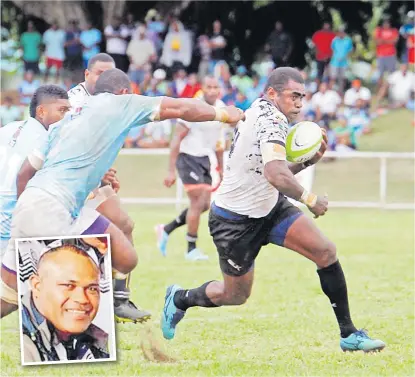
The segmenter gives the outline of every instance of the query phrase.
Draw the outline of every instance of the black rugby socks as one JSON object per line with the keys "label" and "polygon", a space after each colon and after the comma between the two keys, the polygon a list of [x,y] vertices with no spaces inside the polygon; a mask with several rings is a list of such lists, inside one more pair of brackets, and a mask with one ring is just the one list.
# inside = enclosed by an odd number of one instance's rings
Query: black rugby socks
{"label": "black rugby socks", "polygon": [[347,287],[343,271],[339,261],[337,261],[330,266],[317,270],[319,276],[322,289],[329,299],[337,319],[339,325],[342,338],[345,338],[357,330],[354,325],[351,319],[348,300]]}
{"label": "black rugby socks", "polygon": [[174,298],[174,303],[176,307],[184,311],[191,307],[199,306],[200,307],[216,307],[219,305],[214,304],[208,297],[206,293],[206,287],[213,281],[210,281],[205,283],[201,286],[197,288],[193,289],[185,290],[180,290],[175,293]]}
{"label": "black rugby socks", "polygon": [[169,234],[186,223],[186,218],[188,210],[189,209],[185,209],[178,217],[168,224],[164,226],[164,231],[168,234]]}

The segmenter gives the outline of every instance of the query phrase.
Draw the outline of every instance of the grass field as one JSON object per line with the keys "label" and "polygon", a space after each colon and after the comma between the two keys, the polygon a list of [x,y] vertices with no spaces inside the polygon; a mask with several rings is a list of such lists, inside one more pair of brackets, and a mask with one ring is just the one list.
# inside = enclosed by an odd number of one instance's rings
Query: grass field
{"label": "grass field", "polygon": [[[206,281],[220,278],[215,249],[207,231],[206,214],[201,224],[199,244],[211,258],[208,262],[195,264],[184,261],[185,229],[181,229],[172,235],[168,250],[168,258],[161,257],[156,249],[153,225],[169,221],[177,214],[172,206],[128,206],[128,211],[136,223],[135,242],[141,261],[132,278],[133,300],[154,313],[150,325],[117,325],[118,361],[114,363],[44,367],[21,367],[17,313],[1,320],[1,376],[257,376],[413,376],[415,372],[413,360],[414,334],[414,214],[410,211],[331,209],[325,217],[317,220],[319,226],[336,244],[348,282],[352,315],[357,326],[369,329],[371,334],[385,341],[388,347],[380,354],[345,354],[340,351],[337,325],[327,298],[321,291],[318,277],[312,264],[294,253],[274,246],[265,247],[256,261],[256,280],[252,295],[247,304],[241,307],[210,309],[191,309],[179,327],[176,339],[170,342],[161,341],[159,322],[166,286],[174,282],[186,287],[195,287]],[[331,200],[378,200],[378,161],[353,160],[322,164],[318,167],[315,188],[316,192],[328,191]],[[117,161],[123,197],[174,197],[175,189],[166,189],[161,185],[167,165],[165,156],[136,157],[122,156]],[[413,151],[414,128],[408,111],[390,113],[376,120],[373,134],[362,139],[362,150],[374,150],[404,152]],[[388,166],[388,202],[414,202],[414,161],[389,161]],[[145,361],[140,348],[143,331],[150,327],[177,362],[161,364]]]}
{"label": "grass field", "polygon": [[[257,261],[255,283],[252,296],[244,307],[209,309],[191,309],[180,325],[176,339],[166,344],[167,350],[179,361],[175,363],[159,364],[145,361],[139,347],[141,325],[117,325],[118,351],[118,362],[93,365],[72,365],[64,367],[20,367],[19,339],[17,330],[18,316],[14,314],[2,321],[1,370],[3,376],[91,376],[103,376],[289,376],[413,376],[414,297],[413,214],[407,211],[353,210],[339,209],[318,220],[318,224],[337,245],[342,263],[348,280],[352,313],[357,326],[368,328],[372,334],[384,340],[388,346],[382,353],[371,355],[342,353],[338,345],[338,329],[328,301],[320,289],[318,277],[312,264],[294,253],[272,246],[264,248]],[[141,263],[134,274],[132,283],[134,300],[154,313],[151,326],[160,337],[159,320],[166,286],[171,283],[178,283],[186,287],[196,286],[208,280],[220,278],[214,247],[206,231],[201,232],[200,245],[211,257],[207,263],[192,264],[184,261],[184,229],[180,229],[172,237],[168,250],[168,258],[161,257],[155,247],[154,224],[170,220],[176,214],[171,207],[129,206],[129,212],[136,221],[135,242],[141,258]],[[201,227],[206,230],[206,215]]]}

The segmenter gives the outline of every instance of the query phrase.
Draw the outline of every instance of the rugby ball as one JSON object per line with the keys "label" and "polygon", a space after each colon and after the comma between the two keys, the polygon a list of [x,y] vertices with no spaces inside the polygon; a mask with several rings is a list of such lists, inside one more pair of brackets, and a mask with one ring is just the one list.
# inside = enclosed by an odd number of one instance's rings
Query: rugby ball
{"label": "rugby ball", "polygon": [[308,121],[304,121],[298,123],[289,130],[286,141],[286,146],[287,160],[291,162],[300,163],[304,163],[312,158],[320,148],[321,143],[323,139],[322,131],[319,125],[313,122]]}

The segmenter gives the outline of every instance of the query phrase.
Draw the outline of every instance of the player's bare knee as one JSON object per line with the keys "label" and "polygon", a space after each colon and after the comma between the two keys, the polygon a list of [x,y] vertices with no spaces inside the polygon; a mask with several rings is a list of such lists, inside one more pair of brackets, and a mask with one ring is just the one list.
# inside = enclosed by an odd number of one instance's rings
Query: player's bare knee
{"label": "player's bare knee", "polygon": [[204,199],[198,198],[194,198],[196,199],[191,200],[190,206],[193,211],[197,211],[199,213],[205,212],[204,211],[205,204],[203,200]]}
{"label": "player's bare knee", "polygon": [[318,255],[316,263],[319,267],[326,267],[336,262],[337,258],[337,256],[336,247],[334,243],[330,241],[328,241],[323,243],[318,253]]}

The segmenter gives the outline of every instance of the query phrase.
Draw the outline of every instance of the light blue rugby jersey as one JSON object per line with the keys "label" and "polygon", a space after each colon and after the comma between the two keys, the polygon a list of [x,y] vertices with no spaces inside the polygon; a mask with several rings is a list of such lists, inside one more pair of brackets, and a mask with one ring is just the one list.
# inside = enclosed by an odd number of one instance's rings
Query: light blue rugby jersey
{"label": "light blue rugby jersey", "polygon": [[44,145],[35,155],[44,160],[44,165],[29,182],[27,187],[36,187],[49,193],[60,201],[71,214],[73,218],[77,217],[89,193],[98,186],[104,175],[112,165],[118,154],[131,128],[142,126],[153,120],[159,113],[162,97],[147,97],[133,94],[123,95],[116,95],[108,93],[102,93],[91,97],[78,113],[74,115],[68,115],[50,129],[48,140]]}
{"label": "light blue rugby jersey", "polygon": [[42,124],[32,117],[26,121],[12,122],[0,129],[0,240],[8,240],[10,237],[10,231],[12,215],[14,209],[17,201],[16,177],[25,159],[34,148],[42,146],[47,138],[47,131]]}

